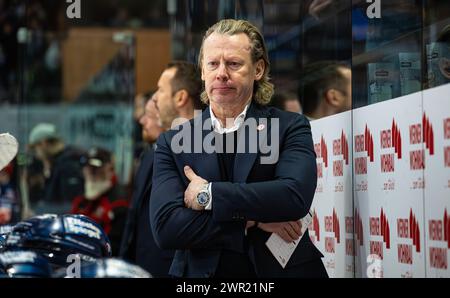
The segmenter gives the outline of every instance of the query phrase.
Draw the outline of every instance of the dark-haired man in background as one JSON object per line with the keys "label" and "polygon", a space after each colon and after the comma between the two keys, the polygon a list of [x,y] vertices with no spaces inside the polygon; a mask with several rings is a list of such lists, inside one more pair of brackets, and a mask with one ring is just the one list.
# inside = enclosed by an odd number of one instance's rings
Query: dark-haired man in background
{"label": "dark-haired man in background", "polygon": [[122,240],[120,256],[135,263],[148,271],[155,277],[167,277],[174,253],[172,250],[162,250],[156,245],[151,229],[149,217],[149,203],[152,184],[154,149],[154,144],[161,133],[166,130],[171,128],[173,122],[180,123],[194,117],[195,110],[203,107],[199,99],[202,86],[199,73],[195,65],[184,61],[175,61],[168,64],[167,68],[162,73],[158,82],[158,89],[145,105],[145,111],[140,120],[142,127],[142,138],[149,146],[141,156],[141,162],[136,174],[134,189],[129,211],[125,230]]}
{"label": "dark-haired man in background", "polygon": [[303,114],[311,120],[317,119],[350,110],[352,106],[351,70],[348,65],[342,63],[331,61],[320,61],[308,65],[303,69],[300,81],[299,93],[298,95],[301,100],[303,110]]}

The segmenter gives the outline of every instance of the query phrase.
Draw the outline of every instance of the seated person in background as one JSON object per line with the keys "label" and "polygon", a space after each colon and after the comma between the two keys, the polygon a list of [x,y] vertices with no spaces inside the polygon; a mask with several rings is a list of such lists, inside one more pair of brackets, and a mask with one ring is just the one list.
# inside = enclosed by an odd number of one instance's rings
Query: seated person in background
{"label": "seated person in background", "polygon": [[113,256],[118,255],[119,246],[125,223],[128,205],[128,202],[118,184],[114,169],[114,165],[111,153],[105,149],[99,148],[91,148],[86,157],[82,158],[83,170],[83,174],[85,181],[85,187],[84,194],[75,198],[72,205],[71,213],[86,215],[101,225],[111,242]]}
{"label": "seated person in background", "polygon": [[287,93],[275,93],[272,97],[270,102],[269,105],[280,109],[286,111],[297,113],[301,113],[302,109],[300,103],[298,99],[295,95]]}
{"label": "seated person in background", "polygon": [[301,100],[304,115],[310,120],[313,120],[343,112],[352,109],[351,69],[345,64],[333,61],[320,61],[308,65],[302,70],[301,75],[298,95]]}
{"label": "seated person in background", "polygon": [[55,125],[48,123],[40,123],[33,128],[29,137],[29,146],[34,152],[36,158],[43,166],[39,168],[43,182],[42,195],[37,200],[37,206],[34,207],[37,214],[42,213],[58,213],[56,214],[67,213],[70,209],[70,203],[73,198],[83,193],[83,187],[84,183],[79,160],[83,154],[83,150],[70,146],[66,146],[58,134]]}

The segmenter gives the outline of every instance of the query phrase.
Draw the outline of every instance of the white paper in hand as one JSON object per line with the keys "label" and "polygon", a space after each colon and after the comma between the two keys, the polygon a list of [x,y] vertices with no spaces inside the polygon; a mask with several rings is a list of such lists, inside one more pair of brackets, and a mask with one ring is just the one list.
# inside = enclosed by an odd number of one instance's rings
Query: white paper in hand
{"label": "white paper in hand", "polygon": [[18,143],[14,136],[13,136],[8,133],[2,133],[4,134],[0,134],[0,170],[1,170],[7,165],[11,162],[11,161],[16,155],[18,151]]}
{"label": "white paper in hand", "polygon": [[302,238],[305,232],[309,225],[312,221],[312,217],[309,212],[305,217],[301,219],[301,226],[302,236],[297,240],[293,242],[289,243],[285,242],[281,237],[274,233],[270,236],[266,243],[266,245],[271,252],[284,269],[288,262]]}

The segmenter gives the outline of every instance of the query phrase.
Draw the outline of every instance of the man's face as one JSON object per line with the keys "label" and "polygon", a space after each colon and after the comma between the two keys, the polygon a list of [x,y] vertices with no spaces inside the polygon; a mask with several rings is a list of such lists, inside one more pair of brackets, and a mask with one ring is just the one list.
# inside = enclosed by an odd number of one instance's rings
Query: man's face
{"label": "man's face", "polygon": [[88,181],[96,183],[110,180],[113,174],[113,168],[112,164],[108,163],[109,164],[106,164],[101,167],[97,167],[87,166],[83,167],[83,175],[85,180]]}
{"label": "man's face", "polygon": [[204,41],[203,48],[202,71],[202,79],[205,84],[205,90],[210,100],[210,104],[222,106],[227,105],[231,106],[246,103],[252,97],[254,81],[261,79],[264,71],[264,64],[263,60],[253,63],[251,57],[251,46],[250,41],[246,34],[242,33],[231,36],[213,33]]}
{"label": "man's face", "polygon": [[48,159],[48,155],[47,144],[45,141],[40,141],[33,145],[33,147],[32,147],[35,153],[36,158],[41,161]]}
{"label": "man's face", "polygon": [[162,132],[163,132],[163,128],[160,126],[158,118],[158,112],[156,108],[155,101],[152,99],[146,103],[145,107],[145,111],[139,121],[142,126],[142,136],[144,141],[148,143],[154,143]]}
{"label": "man's face", "polygon": [[97,199],[101,195],[107,191],[113,186],[112,179],[114,172],[114,168],[112,163],[107,163],[100,167],[96,167],[88,166],[83,167],[83,174],[85,181],[84,194],[86,199],[91,200]]}
{"label": "man's face", "polygon": [[178,116],[178,113],[175,106],[175,101],[173,92],[171,82],[176,73],[176,68],[169,68],[162,73],[158,82],[158,88],[153,98],[154,98],[156,105],[157,110],[158,108],[161,125],[165,128],[170,128],[173,120]]}

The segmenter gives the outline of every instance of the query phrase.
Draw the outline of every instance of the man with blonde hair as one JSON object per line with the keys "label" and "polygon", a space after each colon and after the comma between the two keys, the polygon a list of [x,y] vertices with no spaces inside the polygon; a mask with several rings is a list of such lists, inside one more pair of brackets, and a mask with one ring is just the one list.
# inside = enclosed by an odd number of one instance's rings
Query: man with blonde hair
{"label": "man with blonde hair", "polygon": [[[239,20],[223,20],[210,27],[204,36],[199,57],[199,64],[204,87],[201,97],[209,106],[203,113],[192,120],[161,135],[158,140],[155,154],[153,184],[150,203],[150,221],[157,243],[163,248],[177,249],[170,271],[171,275],[179,277],[323,277],[327,275],[321,260],[322,255],[310,241],[307,230],[302,229],[299,220],[307,215],[314,195],[317,177],[315,156],[309,122],[304,116],[267,107],[273,93],[273,86],[269,80],[269,60],[263,38],[258,29],[247,21]],[[303,236],[286,266],[280,265],[265,244],[273,232],[287,242],[297,241]]]}

